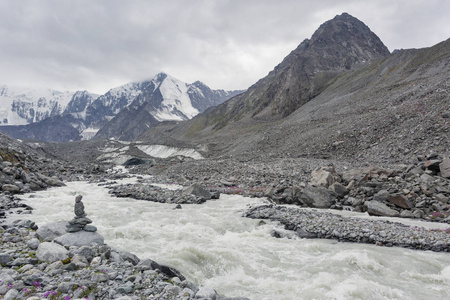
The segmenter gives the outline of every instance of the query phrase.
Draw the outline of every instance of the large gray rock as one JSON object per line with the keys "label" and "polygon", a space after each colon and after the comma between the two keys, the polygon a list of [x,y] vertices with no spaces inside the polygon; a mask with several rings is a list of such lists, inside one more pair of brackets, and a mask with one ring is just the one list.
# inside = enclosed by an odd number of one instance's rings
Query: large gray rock
{"label": "large gray rock", "polygon": [[327,188],[335,182],[335,178],[334,178],[333,174],[335,174],[335,171],[333,167],[321,167],[312,171],[310,184],[314,186],[325,187]]}
{"label": "large gray rock", "polygon": [[341,184],[337,182],[335,182],[328,188],[332,191],[335,192],[338,196],[342,198],[349,193],[348,189],[344,186]]}
{"label": "large gray rock", "polygon": [[407,210],[403,210],[400,214],[399,216],[402,218],[415,218],[415,216],[411,211]]}
{"label": "large gray rock", "polygon": [[354,180],[358,182],[365,178],[367,178],[371,172],[372,172],[378,169],[374,166],[370,166],[368,167],[364,167],[356,169],[351,169],[343,172],[342,175],[343,180],[347,182],[350,182]]}
{"label": "large gray rock", "polygon": [[399,212],[390,208],[386,205],[383,203],[377,201],[371,200],[373,201],[367,201],[366,204],[368,209],[368,213],[371,215],[382,216],[393,217],[397,217],[399,216]]}
{"label": "large gray rock", "polygon": [[3,185],[2,186],[2,190],[5,192],[17,193],[20,192],[20,188],[18,186],[11,184],[5,184]]}
{"label": "large gray rock", "polygon": [[39,228],[36,232],[37,237],[45,241],[51,241],[58,237],[63,235],[67,233],[66,231],[66,227],[69,223],[66,221],[60,221],[58,222],[50,223],[40,227]]}
{"label": "large gray rock", "polygon": [[300,197],[302,201],[306,204],[311,207],[320,208],[330,208],[335,202],[337,194],[323,187],[307,186],[303,191]]}
{"label": "large gray rock", "polygon": [[65,185],[62,181],[58,179],[53,177],[49,177],[39,173],[36,173],[36,175],[39,179],[45,183],[50,186],[57,186],[62,187],[60,186],[65,186]]}
{"label": "large gray rock", "polygon": [[37,249],[40,243],[40,242],[37,238],[33,238],[31,239],[27,242],[27,246],[32,249],[35,250]]}
{"label": "large gray rock", "polygon": [[6,300],[10,300],[17,299],[17,297],[19,294],[19,292],[15,289],[11,289],[5,294],[3,299]]}
{"label": "large gray rock", "polygon": [[373,199],[374,201],[383,202],[387,200],[390,195],[390,193],[386,190],[380,190],[374,195]]}
{"label": "large gray rock", "polygon": [[67,233],[59,237],[54,240],[55,242],[64,246],[79,246],[90,245],[93,243],[95,243],[99,245],[103,245],[104,243],[104,238],[100,234],[96,232],[78,231],[79,232],[71,233]]}
{"label": "large gray rock", "polygon": [[412,201],[405,196],[400,194],[396,195],[391,195],[387,200],[392,203],[399,207],[406,209],[410,209],[414,207]]}
{"label": "large gray rock", "polygon": [[194,184],[189,187],[185,189],[184,188],[183,194],[187,195],[191,194],[202,198],[206,200],[210,200],[211,198],[211,193],[201,186],[197,184]]}
{"label": "large gray rock", "polygon": [[140,259],[135,255],[129,252],[125,251],[124,251],[119,252],[119,253],[123,260],[131,262],[135,267],[140,261]]}
{"label": "large gray rock", "polygon": [[450,158],[445,158],[440,164],[439,166],[441,174],[441,176],[446,178],[450,178]]}
{"label": "large gray rock", "polygon": [[73,251],[73,254],[76,254],[84,257],[90,262],[93,258],[95,256],[95,252],[93,248],[88,246],[83,246],[78,248]]}
{"label": "large gray rock", "polygon": [[36,256],[39,260],[47,262],[53,262],[63,260],[68,258],[69,256],[69,251],[64,247],[55,243],[47,242],[45,242],[40,244],[36,252]]}
{"label": "large gray rock", "polygon": [[9,254],[5,253],[0,253],[0,266],[5,265],[7,265],[5,264],[11,261],[11,258]]}

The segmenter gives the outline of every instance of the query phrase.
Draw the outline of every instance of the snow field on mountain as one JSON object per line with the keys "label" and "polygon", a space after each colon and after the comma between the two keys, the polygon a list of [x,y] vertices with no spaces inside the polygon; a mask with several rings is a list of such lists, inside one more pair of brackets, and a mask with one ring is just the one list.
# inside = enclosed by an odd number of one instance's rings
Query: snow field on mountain
{"label": "snow field on mountain", "polygon": [[[35,122],[48,117],[57,110],[62,113],[72,98],[74,92],[67,91],[63,92],[53,90],[44,88],[32,88],[1,85],[0,88],[0,125],[25,125],[29,123],[27,119]],[[19,111],[13,111],[13,103],[18,107]]]}
{"label": "snow field on mountain", "polygon": [[161,104],[160,108],[158,108],[156,113],[155,118],[160,121],[169,120],[183,120],[183,118],[177,114],[177,110],[181,112],[190,119],[199,113],[199,111],[193,107],[190,99],[188,95],[188,88],[186,84],[172,77],[168,76],[161,84],[159,88],[164,100]]}
{"label": "snow field on mountain", "polygon": [[203,159],[203,156],[199,152],[194,149],[188,148],[180,148],[170,147],[162,145],[136,145],[137,148],[145,153],[150,156],[160,158],[164,158],[176,156],[180,155],[181,156],[190,157],[194,159]]}

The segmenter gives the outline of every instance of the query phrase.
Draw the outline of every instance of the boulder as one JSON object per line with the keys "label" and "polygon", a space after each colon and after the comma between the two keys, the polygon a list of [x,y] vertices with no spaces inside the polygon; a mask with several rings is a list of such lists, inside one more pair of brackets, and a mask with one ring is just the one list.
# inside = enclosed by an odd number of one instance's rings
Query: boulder
{"label": "boulder", "polygon": [[39,173],[36,173],[36,176],[42,181],[46,184],[50,186],[57,186],[62,187],[60,186],[65,186],[65,185],[62,181],[58,179],[53,177],[49,177]]}
{"label": "boulder", "polygon": [[400,214],[399,216],[402,218],[415,218],[415,216],[411,211],[407,210],[403,210]]}
{"label": "boulder", "polygon": [[19,295],[19,291],[18,291],[15,289],[11,289],[5,294],[3,299],[6,300],[12,300],[17,299],[17,298]]}
{"label": "boulder", "polygon": [[429,183],[434,181],[436,179],[432,176],[427,174],[422,174],[420,177],[421,182],[424,183]]}
{"label": "boulder", "polygon": [[390,195],[387,200],[392,203],[399,207],[406,209],[409,209],[414,207],[414,206],[410,199],[403,195]]}
{"label": "boulder", "polygon": [[79,232],[71,233],[67,233],[55,239],[54,241],[59,244],[65,246],[78,246],[91,245],[91,243],[96,243],[94,244],[102,245],[104,244],[104,240],[103,236],[102,236],[96,232],[78,231]]}
{"label": "boulder", "polygon": [[120,255],[124,261],[128,261],[134,265],[135,267],[140,261],[140,259],[135,255],[129,252],[125,251],[123,251],[119,252]]}
{"label": "boulder", "polygon": [[440,170],[441,174],[441,176],[446,178],[450,178],[450,158],[445,158],[439,165]]}
{"label": "boulder", "polygon": [[32,249],[35,250],[37,249],[40,243],[38,239],[37,238],[33,238],[31,239],[27,242],[27,246]]}
{"label": "boulder", "polygon": [[38,228],[36,224],[32,221],[28,219],[23,219],[25,220],[17,220],[12,223],[17,227],[26,228],[36,230]]}
{"label": "boulder", "polygon": [[0,253],[0,266],[7,265],[5,264],[11,261],[11,256],[9,254],[5,253]]}
{"label": "boulder", "polygon": [[342,173],[342,177],[345,182],[350,182],[355,180],[355,181],[359,182],[364,179],[366,178],[366,180],[371,172],[375,172],[378,168],[374,166],[370,166],[368,167],[364,167],[356,169],[347,170]]}
{"label": "boulder", "polygon": [[48,242],[44,242],[39,245],[37,250],[36,253],[36,257],[40,260],[46,262],[53,262],[63,260],[68,258],[69,256],[69,251],[64,247],[55,243]]}
{"label": "boulder", "polygon": [[58,222],[50,223],[40,227],[36,232],[37,237],[42,240],[47,241],[51,241],[58,237],[63,235],[67,233],[66,231],[66,227],[69,223],[66,221],[60,221]]}
{"label": "boulder", "polygon": [[95,252],[93,248],[88,246],[82,246],[73,251],[74,256],[75,255],[79,255],[84,257],[90,262],[93,258],[95,256]]}
{"label": "boulder", "polygon": [[337,194],[323,187],[307,186],[303,191],[300,197],[301,201],[302,201],[306,204],[311,207],[320,208],[330,208],[335,202]]}
{"label": "boulder", "polygon": [[2,186],[2,190],[5,192],[16,193],[20,192],[20,188],[18,186],[11,184],[5,184],[3,185]]}
{"label": "boulder", "polygon": [[349,193],[348,189],[344,186],[341,184],[337,182],[334,182],[329,188],[330,190],[334,192],[341,198],[342,198]]}
{"label": "boulder", "polygon": [[183,190],[183,194],[187,195],[191,194],[195,196],[203,198],[205,200],[209,200],[211,199],[211,195],[209,191],[208,191],[200,185],[196,184],[194,184],[189,187]]}
{"label": "boulder", "polygon": [[386,201],[390,195],[390,193],[386,190],[380,190],[373,196],[373,200],[375,201],[382,202]]}
{"label": "boulder", "polygon": [[86,257],[82,256],[78,254],[75,254],[71,260],[71,263],[75,264],[78,268],[84,268],[90,265]]}
{"label": "boulder", "polygon": [[368,211],[369,215],[382,216],[393,217],[397,217],[399,216],[399,212],[390,208],[386,205],[383,203],[377,201],[371,200],[373,201],[367,201],[366,204]]}
{"label": "boulder", "polygon": [[312,171],[310,184],[314,186],[322,187],[326,187],[327,188],[335,182],[335,178],[333,175],[336,173],[333,167],[321,167]]}

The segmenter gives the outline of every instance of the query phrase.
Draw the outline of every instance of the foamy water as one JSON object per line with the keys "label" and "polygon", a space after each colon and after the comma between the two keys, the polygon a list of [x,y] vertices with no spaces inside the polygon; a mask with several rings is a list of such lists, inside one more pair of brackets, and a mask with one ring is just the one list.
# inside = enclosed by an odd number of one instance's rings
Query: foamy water
{"label": "foamy water", "polygon": [[150,258],[160,263],[175,267],[196,284],[212,287],[220,294],[230,297],[248,297],[255,300],[262,299],[450,299],[450,254],[416,251],[399,248],[390,248],[361,244],[340,243],[330,240],[278,239],[269,236],[273,229],[282,230],[278,224],[267,221],[265,225],[259,225],[259,221],[240,217],[247,206],[262,203],[261,199],[224,195],[218,200],[199,205],[183,205],[183,209],[175,210],[173,205],[163,204],[124,198],[111,198],[106,188],[83,182],[73,182],[64,187],[51,189],[34,194],[36,198],[27,198],[26,203],[34,208],[33,215],[26,216],[40,225],[54,221],[69,220],[73,217],[74,196],[81,193],[88,216],[109,245],[134,253],[141,258]]}

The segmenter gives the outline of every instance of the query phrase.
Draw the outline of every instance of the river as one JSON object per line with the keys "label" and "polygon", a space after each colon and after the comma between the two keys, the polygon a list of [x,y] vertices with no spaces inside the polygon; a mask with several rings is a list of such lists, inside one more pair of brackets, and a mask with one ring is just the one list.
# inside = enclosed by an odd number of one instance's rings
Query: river
{"label": "river", "polygon": [[75,195],[82,194],[86,212],[105,239],[106,243],[120,250],[130,251],[141,258],[150,258],[160,263],[175,267],[191,281],[198,285],[212,287],[220,294],[230,297],[247,297],[253,300],[332,299],[450,299],[450,254],[394,248],[380,247],[365,244],[339,243],[333,240],[279,239],[270,236],[272,229],[283,230],[279,224],[268,221],[261,225],[260,221],[241,217],[242,213],[248,206],[263,203],[264,199],[248,198],[238,196],[222,195],[219,200],[209,201],[201,205],[183,205],[182,209],[174,209],[174,205],[110,197],[107,188],[85,182],[69,182],[66,187],[54,188],[24,196],[26,203],[34,208],[32,215],[26,216],[40,225],[55,221],[72,219]]}

